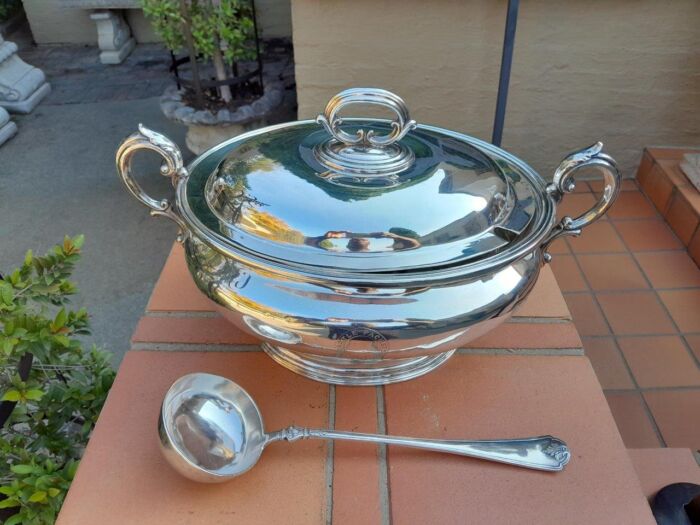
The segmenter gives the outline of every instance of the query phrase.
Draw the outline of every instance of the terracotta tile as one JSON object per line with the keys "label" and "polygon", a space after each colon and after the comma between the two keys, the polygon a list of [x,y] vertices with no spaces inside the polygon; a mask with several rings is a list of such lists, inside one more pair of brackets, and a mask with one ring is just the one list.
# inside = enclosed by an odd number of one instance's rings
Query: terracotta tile
{"label": "terracotta tile", "polygon": [[215,311],[215,304],[199,291],[192,278],[186,265],[183,248],[179,243],[175,243],[156,284],[147,307],[147,311]]}
{"label": "terracotta tile", "polygon": [[552,255],[557,254],[567,254],[572,253],[568,246],[566,239],[561,238],[553,242],[549,247],[547,251]]}
{"label": "terracotta tile", "polygon": [[652,157],[657,160],[673,159],[678,160],[682,159],[685,153],[697,151],[696,149],[683,147],[649,147],[647,149]]}
{"label": "terracotta tile", "polygon": [[666,173],[657,162],[648,177],[645,179],[645,183],[641,185],[641,189],[649,198],[659,212],[663,214],[668,207],[669,202],[674,189],[674,186]]}
{"label": "terracotta tile", "polygon": [[644,180],[650,173],[655,161],[651,154],[645,149],[642,154],[642,157],[636,175],[636,182],[641,185],[644,181]]}
{"label": "terracotta tile", "polygon": [[700,227],[698,227],[690,242],[688,246],[688,252],[690,256],[699,267],[700,265]]}
{"label": "terracotta tile", "polygon": [[700,367],[697,366],[680,337],[676,336],[644,336],[618,338],[618,343],[640,388],[687,386],[700,386]]}
{"label": "terracotta tile", "polygon": [[700,335],[688,335],[684,336],[687,343],[695,355],[699,363],[700,361]]}
{"label": "terracotta tile", "polygon": [[541,524],[654,523],[593,371],[586,357],[457,356],[446,366],[419,379],[385,387],[388,433],[446,439],[483,438],[553,434],[565,440],[573,452],[573,458],[565,470],[554,475],[463,458],[395,447],[388,450],[391,494],[391,515],[394,523],[536,523]]}
{"label": "terracotta tile", "polygon": [[[335,441],[334,446],[333,479],[333,497],[332,520],[333,524],[355,524],[359,523],[372,524],[381,522],[381,507],[379,491],[380,485],[379,476],[378,447],[365,443]],[[376,389],[373,387],[339,387],[335,389],[336,410],[335,415],[335,429],[371,433],[378,433],[377,424]]]}
{"label": "terracotta tile", "polygon": [[590,359],[594,369],[603,389],[633,389],[635,386],[628,372],[624,362],[618,350],[612,337],[599,337],[591,338],[583,338],[583,343],[586,356]]}
{"label": "terracotta tile", "polygon": [[593,253],[616,252],[624,252],[626,249],[619,236],[609,221],[597,221],[597,222],[585,228],[580,236],[576,237],[570,237],[568,241],[574,253]]}
{"label": "terracotta tile", "polygon": [[606,322],[599,308],[593,298],[592,294],[568,294],[564,296],[577,329],[582,336],[608,335],[610,331]]}
{"label": "terracotta tile", "polygon": [[571,319],[569,312],[551,268],[547,264],[542,268],[537,282],[524,303],[517,307],[513,317],[542,317],[564,319]]}
{"label": "terracotta tile", "polygon": [[584,193],[591,192],[591,188],[588,181],[580,180],[576,181],[575,180],[575,184],[574,193]]}
{"label": "terracotta tile", "polygon": [[466,348],[528,349],[581,348],[581,343],[576,326],[572,323],[551,323],[537,322],[533,323],[517,322],[501,324],[497,329],[489,331],[481,337],[467,344]]}
{"label": "terracotta tile", "polygon": [[276,443],[267,447],[255,468],[240,477],[223,484],[200,484],[186,480],[168,466],[159,451],[156,420],[163,396],[175,378],[190,372],[208,372],[232,378],[252,395],[262,412],[267,430],[271,431],[292,424],[324,428],[328,423],[328,386],[305,379],[281,367],[261,353],[185,352],[149,352],[133,351],[127,353],[89,443],[58,519],[58,525],[100,525],[198,523],[327,523],[324,513],[326,498],[325,464],[327,451],[325,442],[312,440],[289,443]]}
{"label": "terracotta tile", "polygon": [[640,192],[628,191],[630,192],[621,192],[615,202],[607,213],[609,217],[615,219],[648,218],[656,217],[657,212],[644,195]]}
{"label": "terracotta tile", "polygon": [[681,249],[683,246],[679,240],[664,221],[659,219],[644,219],[640,220],[615,222],[615,227],[629,249],[633,251],[664,250]]}
{"label": "terracotta tile", "polygon": [[700,221],[698,214],[687,200],[682,193],[678,192],[674,196],[665,217],[668,223],[684,245],[688,245]]}
{"label": "terracotta tile", "polygon": [[587,290],[587,286],[573,256],[569,255],[558,255],[552,259],[550,264],[562,292],[583,291]]}
{"label": "terracotta tile", "polygon": [[259,340],[239,329],[222,317],[203,318],[199,317],[154,317],[146,316],[141,318],[132,337],[132,343],[188,343],[211,344],[258,344]]}
{"label": "terracotta tile", "polygon": [[589,254],[578,256],[579,263],[588,282],[593,290],[616,290],[649,288],[647,283],[631,255],[627,254]]}
{"label": "terracotta tile", "polygon": [[638,253],[634,255],[654,288],[675,288],[700,287],[700,269],[685,251],[663,251],[659,252]]}
{"label": "terracotta tile", "polygon": [[683,195],[685,199],[690,205],[694,211],[696,215],[700,215],[700,192],[694,187],[689,183],[679,187],[679,192]]}
{"label": "terracotta tile", "polygon": [[650,391],[644,393],[644,397],[647,402],[662,436],[669,447],[686,447],[695,450],[700,449],[700,404],[700,389],[685,389],[681,390]]}
{"label": "terracotta tile", "polygon": [[614,333],[618,335],[671,334],[676,332],[670,319],[657,299],[653,292],[641,291],[630,292],[598,293],[597,297],[603,311]]}
{"label": "terracotta tile", "polygon": [[678,187],[689,186],[690,184],[687,178],[682,171],[680,167],[680,163],[678,159],[672,160],[659,160],[657,163],[665,173],[674,186]]}
{"label": "terracotta tile", "polygon": [[[639,191],[639,187],[638,187],[635,179],[625,178],[627,179],[623,179],[620,187],[620,191]],[[595,194],[598,194],[603,191],[604,181],[600,179],[592,180],[587,182]]]}
{"label": "terracotta tile", "polygon": [[644,194],[648,195],[652,187],[656,182],[658,180],[658,176],[661,170],[658,164],[654,163],[650,171],[646,176],[639,180],[639,190]]}
{"label": "terracotta tile", "polygon": [[557,208],[557,215],[560,219],[565,216],[577,217],[579,216],[591,208],[596,202],[595,197],[590,193],[574,193],[565,195],[563,199]]}
{"label": "terracotta tile", "polygon": [[636,471],[646,497],[651,501],[658,491],[668,485],[682,482],[700,484],[700,469],[691,451],[686,448],[652,448],[650,449],[629,449],[628,453]]}
{"label": "terracotta tile", "polygon": [[614,417],[621,435],[627,448],[636,448],[657,447],[661,445],[655,433],[651,422],[643,406],[641,397],[636,393],[608,393],[606,396],[610,409]]}
{"label": "terracotta tile", "polygon": [[700,332],[700,289],[684,290],[660,291],[659,295],[671,314],[674,320],[682,332]]}

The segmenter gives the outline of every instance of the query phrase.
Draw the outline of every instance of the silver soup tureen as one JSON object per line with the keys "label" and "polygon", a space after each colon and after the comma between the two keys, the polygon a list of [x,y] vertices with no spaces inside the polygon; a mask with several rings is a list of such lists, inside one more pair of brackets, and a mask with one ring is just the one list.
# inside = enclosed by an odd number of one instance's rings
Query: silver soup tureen
{"label": "silver soup tureen", "polygon": [[[380,89],[349,89],[333,97],[319,118],[272,126],[246,133],[210,149],[185,168],[179,148],[170,139],[143,127],[123,141],[116,155],[117,169],[128,191],[155,214],[168,217],[179,226],[191,275],[199,288],[218,305],[225,318],[262,340],[263,350],[281,365],[313,379],[331,383],[357,385],[386,384],[419,376],[446,362],[455,349],[497,327],[530,292],[544,262],[548,262],[547,245],[560,236],[575,235],[606,212],[618,194],[621,177],[612,158],[601,152],[601,142],[564,158],[549,185],[522,160],[490,144],[463,134],[414,122],[400,97]],[[577,218],[565,217],[557,223],[556,208],[564,194],[574,190],[573,174],[584,168],[598,169],[604,179],[604,190],[594,207]],[[145,194],[132,175],[131,162],[134,152],[150,149],[164,157],[161,174],[171,178],[176,191],[175,201],[157,200]],[[397,114],[395,120],[340,118],[340,109],[356,103],[381,105]]]}

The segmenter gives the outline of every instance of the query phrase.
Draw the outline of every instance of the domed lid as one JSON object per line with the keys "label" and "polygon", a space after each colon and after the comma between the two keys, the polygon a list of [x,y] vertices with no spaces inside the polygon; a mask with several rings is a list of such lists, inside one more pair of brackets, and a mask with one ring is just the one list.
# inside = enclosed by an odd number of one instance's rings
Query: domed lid
{"label": "domed lid", "polygon": [[[418,125],[410,119],[404,103],[392,93],[376,89],[352,89],[335,96],[317,121],[305,121],[267,128],[233,141],[216,168],[205,175],[192,173],[187,183],[187,204],[199,221],[238,248],[275,261],[357,272],[390,272],[442,267],[482,258],[501,251],[526,234],[538,212],[538,189],[506,158],[495,156],[469,137],[433,127]],[[356,103],[376,103],[397,112],[396,121],[372,119],[341,119],[337,114],[342,107]]]}

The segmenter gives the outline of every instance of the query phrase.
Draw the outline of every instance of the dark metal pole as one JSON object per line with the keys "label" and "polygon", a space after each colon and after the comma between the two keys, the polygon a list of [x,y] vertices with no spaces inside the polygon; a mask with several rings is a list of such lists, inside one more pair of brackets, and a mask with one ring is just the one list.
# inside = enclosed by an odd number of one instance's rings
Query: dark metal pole
{"label": "dark metal pole", "polygon": [[253,26],[255,37],[256,52],[257,56],[258,69],[258,73],[261,91],[264,95],[263,70],[263,63],[261,53],[259,36],[257,24],[257,18],[255,6],[255,0],[251,0],[251,4],[253,21]]}
{"label": "dark metal pole", "polygon": [[508,0],[508,6],[502,54],[498,93],[492,138],[492,143],[497,146],[501,146],[508,92],[516,28],[519,5],[519,0]]}
{"label": "dark metal pole", "polygon": [[193,86],[195,93],[195,100],[199,109],[203,109],[204,105],[204,96],[202,91],[198,65],[197,62],[197,55],[194,44],[194,40],[192,34],[192,24],[189,9],[186,0],[180,0],[180,11],[183,18],[183,30],[185,34],[185,40],[190,60],[192,74]]}

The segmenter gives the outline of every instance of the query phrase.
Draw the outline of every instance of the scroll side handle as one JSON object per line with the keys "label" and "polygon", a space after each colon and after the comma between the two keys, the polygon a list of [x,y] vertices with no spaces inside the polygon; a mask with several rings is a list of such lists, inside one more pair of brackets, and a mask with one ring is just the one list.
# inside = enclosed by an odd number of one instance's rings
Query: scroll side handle
{"label": "scroll side handle", "polygon": [[[330,99],[323,113],[316,118],[317,122],[322,125],[333,138],[342,143],[349,145],[362,145],[382,148],[396,142],[417,126],[416,122],[412,120],[405,102],[397,95],[389,91],[377,88],[353,88],[342,91]],[[340,109],[353,104],[373,104],[388,108],[396,114],[397,118],[391,122],[392,131],[386,135],[380,136],[375,135],[374,130],[367,131],[360,129],[353,136],[339,128],[343,121],[339,115]]]}
{"label": "scroll side handle", "polygon": [[175,143],[163,135],[139,124],[138,131],[126,138],[119,146],[116,156],[116,163],[117,171],[121,180],[131,195],[151,210],[151,216],[163,216],[169,218],[179,226],[181,230],[177,240],[181,240],[182,234],[187,228],[175,204],[168,199],[156,199],[148,195],[141,187],[133,176],[132,167],[132,159],[136,152],[143,150],[149,150],[158,153],[163,159],[160,169],[160,174],[170,178],[173,186],[177,187],[178,182],[187,178],[188,172],[184,166],[181,151]]}
{"label": "scroll side handle", "polygon": [[582,229],[604,216],[616,199],[619,193],[621,184],[621,175],[616,163],[613,158],[602,152],[603,142],[598,142],[589,147],[571,154],[562,161],[556,171],[552,183],[547,186],[547,192],[558,204],[566,194],[573,192],[575,188],[574,176],[580,169],[595,169],[602,174],[604,181],[602,193],[597,202],[588,210],[576,218],[566,216],[555,226],[542,244],[542,248],[545,252],[544,258],[547,263],[552,257],[545,251],[553,241],[562,236],[577,236],[581,234]]}

